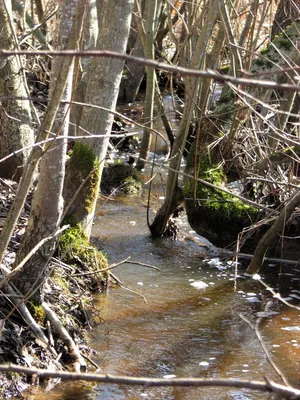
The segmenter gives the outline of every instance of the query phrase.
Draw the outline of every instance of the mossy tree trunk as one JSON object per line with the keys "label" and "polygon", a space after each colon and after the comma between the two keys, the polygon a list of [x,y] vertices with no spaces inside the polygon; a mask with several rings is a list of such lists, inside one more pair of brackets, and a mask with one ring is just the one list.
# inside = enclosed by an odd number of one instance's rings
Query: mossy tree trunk
{"label": "mossy tree trunk", "polygon": [[[65,219],[73,224],[80,223],[85,230],[88,236],[90,235],[103,167],[107,151],[114,114],[106,110],[115,110],[124,63],[122,60],[106,58],[94,58],[88,71],[85,101],[91,107],[84,106],[78,134],[87,135],[86,139],[76,143],[72,156],[68,165],[64,195],[68,211]],[[111,50],[121,53],[125,53],[128,38],[133,4],[133,0],[101,0],[97,0],[99,33],[97,44],[97,50]],[[105,109],[96,108],[92,105],[104,107]],[[90,133],[93,137],[87,138]]]}
{"label": "mossy tree trunk", "polygon": [[[60,225],[63,208],[62,192],[65,173],[66,150],[69,116],[69,103],[64,103],[58,110],[52,129],[57,136],[50,144],[40,163],[40,174],[37,188],[34,194],[28,225],[17,256],[15,265],[17,266],[30,251],[42,240],[54,234]],[[41,303],[43,296],[43,285],[49,274],[47,266],[55,248],[56,237],[46,242],[39,250],[38,249],[15,277],[12,281],[18,289],[26,298],[33,297]],[[57,26],[55,42],[58,48],[67,48],[72,49],[76,48],[81,35],[85,10],[85,0],[65,0],[59,8]],[[60,73],[66,73],[66,83],[62,100],[69,102],[71,98],[73,73],[73,62],[67,72],[62,69],[64,60],[60,57],[53,59],[52,76],[50,84],[50,97],[55,87]],[[76,21],[72,29],[72,20]]]}
{"label": "mossy tree trunk", "polygon": [[[0,96],[5,98],[1,99],[0,116],[0,159],[11,154],[13,155],[0,163],[0,176],[3,177],[19,180],[22,174],[22,167],[26,162],[31,150],[30,147],[34,141],[34,124],[29,101],[17,99],[23,97],[28,97],[28,92],[26,88],[26,83],[23,71],[22,61],[20,56],[14,56],[0,59]],[[13,20],[11,6],[11,1],[0,1],[0,49],[13,50],[17,48],[17,40],[12,23]]]}

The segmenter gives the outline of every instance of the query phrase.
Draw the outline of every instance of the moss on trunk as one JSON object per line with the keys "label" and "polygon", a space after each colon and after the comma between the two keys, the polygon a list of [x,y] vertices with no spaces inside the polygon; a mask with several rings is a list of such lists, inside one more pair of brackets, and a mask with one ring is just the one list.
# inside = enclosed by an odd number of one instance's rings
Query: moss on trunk
{"label": "moss on trunk", "polygon": [[66,205],[68,209],[65,220],[73,226],[75,226],[80,222],[86,221],[90,213],[93,212],[94,205],[98,197],[100,177],[100,163],[93,151],[88,145],[80,142],[76,142],[67,167],[68,172],[66,180],[64,196]]}

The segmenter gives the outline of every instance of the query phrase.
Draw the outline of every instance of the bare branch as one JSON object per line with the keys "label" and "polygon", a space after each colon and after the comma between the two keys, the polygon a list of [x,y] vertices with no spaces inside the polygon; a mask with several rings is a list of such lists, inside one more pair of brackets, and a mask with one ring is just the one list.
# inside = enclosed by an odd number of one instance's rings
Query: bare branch
{"label": "bare branch", "polygon": [[300,399],[300,390],[294,388],[281,385],[271,381],[252,381],[235,379],[211,378],[175,378],[169,379],[159,378],[129,377],[117,375],[106,374],[76,373],[61,371],[54,371],[23,367],[14,365],[0,365],[0,371],[5,372],[12,372],[21,373],[29,375],[35,375],[41,378],[59,378],[64,381],[75,381],[80,380],[101,383],[107,383],[154,387],[228,387],[245,388],[265,392],[278,394],[287,399]]}
{"label": "bare branch", "polygon": [[[223,82],[229,82],[236,85],[243,85],[251,87],[259,87],[269,89],[297,92],[300,91],[300,85],[286,84],[280,84],[275,81],[263,80],[259,80],[248,78],[238,78],[228,75],[224,75],[212,70],[208,70],[204,71],[171,65],[163,62],[132,56],[127,54],[123,54],[111,51],[100,51],[96,50],[82,51],[65,50],[45,51],[33,51],[31,50],[21,51],[0,50],[0,58],[3,58],[16,55],[22,55],[35,56],[39,55],[50,56],[64,56],[87,57],[107,57],[139,63],[143,65],[167,71],[173,73],[173,72],[185,76],[204,77],[214,79]],[[300,70],[300,67],[295,66],[294,71]]]}

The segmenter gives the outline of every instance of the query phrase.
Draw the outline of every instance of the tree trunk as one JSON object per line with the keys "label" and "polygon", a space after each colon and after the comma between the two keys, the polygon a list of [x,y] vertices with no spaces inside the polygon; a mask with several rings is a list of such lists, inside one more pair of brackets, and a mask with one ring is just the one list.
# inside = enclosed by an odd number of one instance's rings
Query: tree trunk
{"label": "tree trunk", "polygon": [[[141,159],[147,160],[150,148],[151,142],[151,130],[153,127],[153,114],[154,106],[155,86],[156,78],[154,68],[146,67],[147,82],[146,91],[144,113],[144,125],[145,123],[139,158],[136,167],[138,169],[144,168],[145,162]],[[157,6],[157,0],[148,0],[146,7],[146,13],[147,17],[145,31],[145,41],[144,54],[146,59],[154,60],[154,38],[156,22]]]}
{"label": "tree trunk", "polygon": [[[65,103],[58,109],[53,130],[57,136],[51,143],[40,164],[40,173],[38,185],[33,199],[32,206],[27,228],[18,253],[15,265],[18,265],[31,250],[35,246],[42,240],[54,234],[60,225],[63,208],[63,201],[62,194],[65,171],[67,137],[69,122],[69,105]],[[37,250],[12,281],[25,297],[33,297],[39,302],[43,301],[43,285],[49,274],[47,265],[55,249],[56,238],[53,238]],[[59,16],[65,16],[58,24],[58,29],[56,41],[58,48],[76,48],[76,44],[80,39],[85,11],[85,0],[79,1],[76,11],[77,0],[68,0],[63,3],[59,12]],[[50,84],[50,96],[53,91],[64,60],[60,56],[53,60],[52,77]],[[71,98],[74,62],[66,78],[67,82],[62,100],[69,102]],[[72,22],[76,14],[74,27],[72,32]]]}
{"label": "tree trunk", "polygon": [[[138,63],[128,61],[130,62],[126,62],[124,74],[121,81],[119,93],[118,100],[126,103],[130,103],[134,101],[139,89],[145,73],[145,66]],[[144,50],[141,38],[137,27],[139,20],[143,16],[137,15],[138,11],[136,3],[135,4],[133,12],[136,13],[136,18],[132,18],[131,25],[131,30],[128,41],[128,47],[127,51],[132,55],[138,57],[144,57]],[[141,11],[142,15],[144,15],[143,11],[145,7],[145,0],[142,0],[139,7]]]}
{"label": "tree trunk", "polygon": [[[166,195],[164,203],[156,215],[150,229],[153,236],[160,236],[164,233],[168,220],[178,205],[183,200],[182,191],[178,186],[178,172],[180,168],[182,157],[184,151],[195,104],[197,101],[197,97],[199,84],[199,80],[194,77],[189,77],[185,79],[186,102],[184,111],[176,137],[172,151],[170,165],[170,169],[168,174]],[[195,69],[199,68],[205,55],[211,34],[223,3],[216,0],[211,0],[207,6],[207,11],[206,20],[197,41],[194,54],[189,67]]]}
{"label": "tree trunk", "polygon": [[274,19],[271,34],[271,42],[275,37],[275,36],[279,34],[285,30],[287,26],[291,24],[294,20],[299,18],[300,0],[280,0]]}
{"label": "tree trunk", "polygon": [[[122,60],[106,58],[94,58],[88,72],[85,102],[92,107],[85,106],[82,115],[79,133],[96,135],[99,137],[87,138],[80,142],[76,142],[68,167],[64,195],[68,209],[66,219],[74,225],[80,223],[85,230],[88,236],[90,235],[103,167],[106,155],[114,115],[106,109],[115,110],[124,63]],[[133,0],[115,0],[111,1],[105,0],[98,0],[97,5],[98,12],[99,32],[97,44],[97,50],[111,50],[125,54],[128,37],[133,4]],[[93,107],[93,105],[105,107],[106,110]]]}
{"label": "tree trunk", "polygon": [[[5,98],[1,99],[0,116],[0,159],[11,154],[13,155],[0,163],[0,176],[17,180],[19,180],[22,174],[22,167],[26,162],[31,150],[30,146],[33,144],[34,140],[33,122],[31,113],[30,102],[26,100],[15,99],[15,97],[28,97],[25,78],[23,74],[23,67],[21,57],[17,56],[6,58],[1,58],[0,63],[0,96]],[[0,49],[12,50],[16,48],[16,37],[13,31],[12,20],[11,1],[0,2]]]}
{"label": "tree trunk", "polygon": [[252,259],[248,267],[246,272],[250,274],[258,273],[261,267],[264,260],[265,255],[268,249],[272,244],[276,243],[280,235],[283,234],[285,225],[291,216],[296,207],[300,206],[300,192],[293,195],[282,210],[280,214],[275,222],[272,226],[264,235],[260,240],[256,248]]}

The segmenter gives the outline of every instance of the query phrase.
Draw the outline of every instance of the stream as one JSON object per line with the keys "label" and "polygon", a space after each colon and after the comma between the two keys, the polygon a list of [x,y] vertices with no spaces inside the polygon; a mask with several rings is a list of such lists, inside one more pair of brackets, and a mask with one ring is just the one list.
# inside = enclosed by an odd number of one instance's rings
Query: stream
{"label": "stream", "polygon": [[[88,343],[97,352],[93,359],[105,373],[145,377],[214,377],[264,380],[264,376],[280,381],[267,359],[262,347],[253,330],[244,319],[253,324],[258,317],[263,317],[260,326],[260,331],[273,359],[285,373],[291,384],[298,385],[300,373],[300,318],[297,310],[285,307],[265,314],[261,314],[270,295],[258,281],[242,276],[236,278],[235,269],[230,261],[220,261],[217,251],[208,242],[191,231],[184,216],[176,221],[180,227],[178,240],[151,238],[146,222],[146,198],[126,196],[99,202],[93,233],[97,244],[107,255],[110,263],[116,263],[130,257],[129,261],[111,270],[128,290],[118,287],[111,287],[108,294],[95,295],[96,307],[100,311],[101,323],[96,324],[88,334]],[[59,384],[49,393],[39,393],[38,399],[74,400],[169,399],[209,400],[218,399],[267,399],[266,394],[241,389],[225,388],[147,388],[105,384],[96,385],[80,382]],[[300,296],[298,277],[292,273],[286,272],[292,296]],[[245,267],[238,266],[243,272]],[[160,270],[149,267],[154,266]]]}

